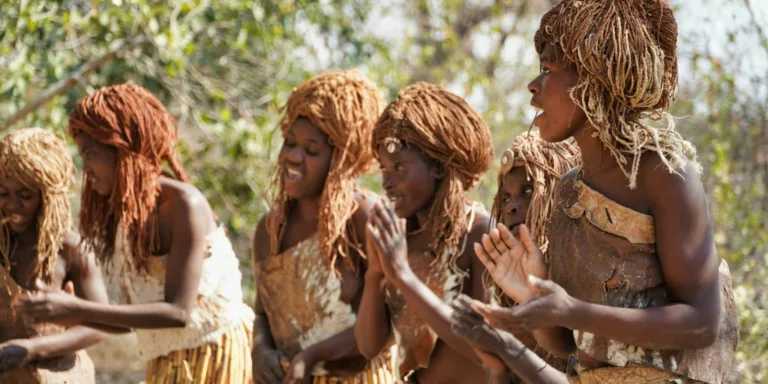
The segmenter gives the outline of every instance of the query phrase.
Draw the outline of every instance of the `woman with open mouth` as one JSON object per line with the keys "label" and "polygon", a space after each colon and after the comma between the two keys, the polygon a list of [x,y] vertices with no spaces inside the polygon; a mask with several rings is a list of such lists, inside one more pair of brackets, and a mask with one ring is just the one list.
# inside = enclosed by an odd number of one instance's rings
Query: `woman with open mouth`
{"label": "woman with open mouth", "polygon": [[451,332],[451,312],[449,304],[458,294],[464,293],[481,300],[486,299],[482,279],[484,268],[474,255],[471,245],[489,230],[490,218],[482,207],[469,201],[467,193],[490,166],[493,156],[489,129],[479,115],[460,97],[434,85],[420,82],[401,90],[397,99],[386,108],[374,129],[372,146],[380,163],[387,199],[378,202],[366,230],[369,241],[368,252],[370,259],[358,322],[355,329],[360,350],[365,356],[376,356],[393,339],[397,347],[397,372],[399,380],[427,383],[477,383],[485,374],[478,357],[468,343]]}
{"label": "woman with open mouth", "polygon": [[[519,240],[507,232],[478,249],[478,255],[496,266],[508,264],[525,266],[491,274],[498,285],[520,305],[510,308],[496,308],[464,298],[455,303],[455,330],[475,345],[500,357],[513,372],[529,383],[724,383],[738,339],[738,323],[727,262],[718,260],[709,211],[694,147],[675,129],[675,119],[667,112],[677,89],[677,25],[672,8],[664,0],[562,0],[544,15],[534,40],[541,67],[540,73],[529,85],[532,105],[541,111],[533,121],[545,141],[558,142],[573,138],[581,151],[582,164],[562,176],[558,186],[554,211],[547,226],[549,269],[539,245],[522,229]],[[567,375],[548,365],[503,329],[503,324],[516,322],[536,331],[537,342],[553,354],[570,360]]]}
{"label": "woman with open mouth", "polygon": [[79,237],[71,228],[70,189],[76,170],[64,141],[51,132],[41,129],[22,129],[4,136],[0,143],[0,383],[41,384],[94,383],[94,365],[83,349],[101,340],[105,333],[82,326],[68,327],[52,324],[34,324],[27,321],[23,312],[12,310],[12,301],[27,293],[32,294],[47,285],[57,292],[64,290],[85,300],[106,303],[107,298],[100,272],[93,255],[81,248]]}
{"label": "woman with open mouth", "polygon": [[370,144],[372,130],[383,103],[378,87],[356,70],[323,72],[301,84],[290,94],[280,126],[284,139],[274,170],[270,211],[260,220],[254,237],[253,252],[257,290],[255,332],[253,355],[255,376],[260,383],[393,383],[391,354],[385,349],[367,359],[358,352],[354,328],[365,272],[364,229],[373,205],[373,195],[357,186],[357,178],[367,171],[373,161]]}
{"label": "woman with open mouth", "polygon": [[145,381],[149,384],[176,383],[249,383],[251,379],[250,341],[253,312],[242,300],[239,263],[224,228],[220,225],[205,196],[188,181],[182,165],[176,155],[177,126],[173,118],[157,98],[144,88],[129,83],[102,88],[78,101],[69,120],[69,131],[83,160],[84,185],[81,198],[80,231],[87,245],[100,259],[111,303],[107,304],[79,299],[53,291],[24,297],[19,308],[38,322],[80,324],[117,333],[131,328],[137,336],[140,354],[147,362]]}

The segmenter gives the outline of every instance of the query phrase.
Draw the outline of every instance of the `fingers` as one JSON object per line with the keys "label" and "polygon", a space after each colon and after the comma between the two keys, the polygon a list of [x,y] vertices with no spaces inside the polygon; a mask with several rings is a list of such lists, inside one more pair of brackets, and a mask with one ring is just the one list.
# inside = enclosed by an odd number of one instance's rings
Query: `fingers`
{"label": "fingers", "polygon": [[521,241],[530,255],[540,255],[541,253],[537,245],[531,235],[527,226],[523,224],[524,225],[520,225],[520,229],[519,229]]}
{"label": "fingers", "polygon": [[394,233],[397,222],[392,220],[392,218],[386,205],[386,200],[381,200],[374,206],[374,213],[379,223],[379,230],[381,233],[381,235],[387,239]]}
{"label": "fingers", "polygon": [[489,254],[484,250],[483,246],[478,243],[474,243],[474,249],[475,253],[478,258],[489,271],[493,270],[496,266],[496,264],[491,258]]}
{"label": "fingers", "polygon": [[509,251],[509,247],[506,244],[501,238],[500,232],[497,228],[493,228],[489,233],[491,240],[494,246],[500,254],[504,254],[504,253]]}
{"label": "fingers", "polygon": [[75,295],[74,286],[72,281],[70,280],[66,282],[64,288],[64,292],[70,295]]}
{"label": "fingers", "polygon": [[478,313],[472,308],[471,303],[471,299],[463,295],[458,298],[454,302],[452,306],[454,310],[454,315],[457,316],[465,317],[469,320],[476,323],[480,323],[484,322],[482,315]]}
{"label": "fingers", "polygon": [[[369,222],[367,225],[367,232],[370,237],[372,241],[371,245],[375,248],[373,253],[377,253],[377,257],[383,254],[383,249],[385,249],[383,240],[381,237],[381,232],[379,228],[376,223],[372,226]],[[374,216],[374,222],[379,222],[378,221],[378,218]]]}
{"label": "fingers", "polygon": [[484,234],[481,239],[481,242],[485,251],[495,263],[499,262],[500,255],[499,252],[493,243],[489,235],[488,234]]}
{"label": "fingers", "polygon": [[556,292],[557,288],[561,288],[557,284],[550,280],[543,280],[533,275],[529,275],[527,280],[529,285],[533,288],[538,290],[544,294]]}
{"label": "fingers", "polygon": [[36,279],[35,282],[35,287],[38,291],[45,292],[54,292],[55,290],[51,287],[46,284],[40,279]]}
{"label": "fingers", "polygon": [[[521,246],[521,243],[516,239],[512,233],[507,227],[502,224],[497,224],[496,228],[499,232],[500,239],[503,242],[507,249],[512,250]],[[525,225],[521,225],[522,228]]]}

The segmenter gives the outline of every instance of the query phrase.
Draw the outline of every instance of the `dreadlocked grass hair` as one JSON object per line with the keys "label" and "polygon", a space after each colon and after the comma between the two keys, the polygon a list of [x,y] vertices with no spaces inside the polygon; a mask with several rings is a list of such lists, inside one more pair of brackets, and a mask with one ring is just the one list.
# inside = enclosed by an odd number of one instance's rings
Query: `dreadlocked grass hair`
{"label": "dreadlocked grass hair", "polygon": [[[464,99],[435,85],[423,82],[417,82],[400,91],[398,98],[387,107],[376,124],[373,134],[373,152],[387,139],[396,138],[406,145],[416,147],[429,157],[442,165],[446,172],[437,190],[429,215],[432,231],[430,249],[439,256],[446,247],[455,247],[469,229],[466,208],[469,202],[466,193],[489,168],[493,158],[493,152],[490,131],[483,120]],[[460,255],[453,255],[450,267],[457,271],[454,260]]]}
{"label": "dreadlocked grass hair", "polygon": [[[349,261],[350,246],[360,249],[350,238],[347,227],[351,218],[358,206],[355,196],[357,178],[368,170],[373,160],[371,149],[371,133],[382,108],[383,98],[377,86],[357,70],[336,70],[323,73],[303,82],[293,90],[284,108],[284,114],[279,125],[284,136],[298,119],[305,118],[327,135],[333,148],[329,170],[320,199],[320,211],[318,215],[318,233],[321,250],[331,258],[331,265],[334,269],[338,258]],[[273,210],[267,217],[266,224],[270,239],[271,253],[276,254],[279,250],[292,204],[284,189],[283,176],[284,165],[279,162],[273,167],[270,190]]]}
{"label": "dreadlocked grass hair", "polygon": [[[53,279],[54,266],[66,234],[70,230],[72,225],[69,196],[70,188],[74,179],[75,168],[65,143],[52,132],[36,128],[29,128],[16,131],[5,136],[0,142],[0,180],[15,179],[29,188],[40,191],[42,202],[41,208],[37,214],[38,235],[35,266],[33,272],[35,276],[50,284]],[[0,212],[0,253],[3,257],[3,262],[9,269],[12,250],[13,235],[4,215]]]}
{"label": "dreadlocked grass hair", "polygon": [[69,118],[69,133],[72,137],[86,135],[95,141],[116,149],[116,167],[115,182],[110,196],[102,196],[95,192],[88,178],[84,177],[80,217],[80,231],[87,246],[100,251],[99,256],[102,262],[110,259],[114,251],[115,237],[118,226],[122,226],[124,239],[129,243],[138,268],[146,268],[147,257],[159,248],[156,203],[160,190],[155,180],[163,173],[162,164],[165,160],[179,181],[188,181],[182,166],[176,155],[175,142],[177,135],[177,127],[173,118],[155,96],[141,86],[130,84],[122,84],[102,88],[80,100]]}
{"label": "dreadlocked grass hair", "polygon": [[[498,189],[495,195],[491,212],[492,219],[496,222],[501,222],[503,207],[503,185],[505,176],[515,167],[524,167],[528,180],[532,180],[534,188],[529,208],[526,214],[525,223],[538,247],[548,256],[547,250],[548,246],[547,225],[556,205],[557,197],[557,186],[561,176],[581,163],[580,149],[574,144],[567,142],[550,143],[541,139],[538,131],[530,131],[516,137],[511,147],[504,152],[497,180]],[[512,305],[511,300],[504,296],[502,290],[496,286],[495,293],[498,300],[506,306]],[[484,276],[486,287],[495,285],[486,272]]]}
{"label": "dreadlocked grass hair", "polygon": [[[653,151],[658,154],[670,172],[676,173],[689,159],[699,172],[695,148],[676,131],[673,118],[666,111],[675,96],[678,80],[676,47],[677,25],[672,10],[665,0],[563,0],[546,13],[535,36],[537,53],[542,54],[547,43],[561,50],[568,62],[575,64],[579,77],[579,83],[570,90],[570,96],[585,113],[590,123],[596,128],[599,139],[617,161],[628,178],[630,187],[634,189],[642,152]],[[665,122],[667,126],[658,128],[648,124],[652,122]]]}

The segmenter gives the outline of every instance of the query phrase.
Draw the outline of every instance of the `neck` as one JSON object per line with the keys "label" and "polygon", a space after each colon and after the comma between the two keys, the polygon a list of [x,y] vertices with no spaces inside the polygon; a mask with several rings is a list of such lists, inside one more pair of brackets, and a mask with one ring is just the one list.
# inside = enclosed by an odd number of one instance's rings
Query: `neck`
{"label": "neck", "polygon": [[295,201],[295,213],[300,220],[306,222],[312,222],[317,220],[319,214],[320,206],[320,196],[315,197],[299,199]]}
{"label": "neck", "polygon": [[603,145],[600,139],[592,136],[598,132],[592,125],[586,124],[577,130],[572,136],[576,141],[581,153],[583,175],[586,177],[591,177],[615,168],[619,165],[615,158],[611,154]]}
{"label": "neck", "polygon": [[35,230],[25,230],[21,232],[15,232],[13,235],[18,245],[22,247],[26,247],[37,243],[38,235],[36,228]]}

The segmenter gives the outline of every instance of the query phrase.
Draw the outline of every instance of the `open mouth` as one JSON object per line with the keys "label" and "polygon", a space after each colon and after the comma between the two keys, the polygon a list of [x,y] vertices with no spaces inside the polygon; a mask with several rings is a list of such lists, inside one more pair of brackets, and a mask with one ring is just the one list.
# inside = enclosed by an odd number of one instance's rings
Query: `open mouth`
{"label": "open mouth", "polygon": [[396,209],[400,208],[402,204],[403,200],[402,196],[398,194],[387,194],[387,197],[390,201],[394,207]]}
{"label": "open mouth", "polygon": [[286,166],[284,176],[286,180],[297,182],[295,181],[300,181],[303,179],[304,175],[301,171],[296,168],[290,166]]}

